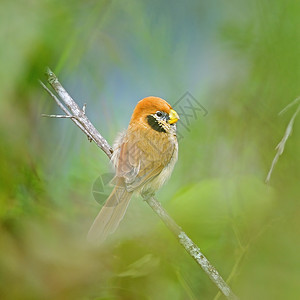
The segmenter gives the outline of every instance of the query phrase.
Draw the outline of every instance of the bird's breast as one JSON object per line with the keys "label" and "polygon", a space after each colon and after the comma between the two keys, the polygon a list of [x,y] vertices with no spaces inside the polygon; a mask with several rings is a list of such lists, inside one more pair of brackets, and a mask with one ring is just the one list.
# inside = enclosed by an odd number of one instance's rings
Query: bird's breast
{"label": "bird's breast", "polygon": [[152,193],[159,189],[162,185],[170,176],[177,160],[178,146],[176,137],[177,136],[170,132],[168,133],[160,132],[141,126],[129,126],[128,130],[117,140],[114,149],[113,161],[116,167],[116,175],[120,177],[124,177],[128,190],[135,190],[144,194],[148,192]]}

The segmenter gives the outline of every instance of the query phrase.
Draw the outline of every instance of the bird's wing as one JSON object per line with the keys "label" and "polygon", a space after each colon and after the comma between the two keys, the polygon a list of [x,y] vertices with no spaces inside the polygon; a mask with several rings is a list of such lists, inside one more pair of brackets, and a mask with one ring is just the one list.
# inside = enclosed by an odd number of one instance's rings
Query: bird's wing
{"label": "bird's wing", "polygon": [[159,140],[156,138],[149,139],[144,136],[137,136],[136,131],[134,136],[129,136],[128,138],[124,139],[120,149],[120,153],[116,167],[116,177],[123,177],[128,191],[133,191],[158,175],[166,165],[170,158],[170,151],[166,151],[166,146],[170,143],[165,143],[164,147],[158,146],[162,144],[161,135]]}

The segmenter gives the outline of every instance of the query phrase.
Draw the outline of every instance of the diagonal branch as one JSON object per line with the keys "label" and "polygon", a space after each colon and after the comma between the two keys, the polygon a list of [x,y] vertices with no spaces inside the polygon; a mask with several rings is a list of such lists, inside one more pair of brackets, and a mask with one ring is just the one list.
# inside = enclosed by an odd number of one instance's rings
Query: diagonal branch
{"label": "diagonal branch", "polygon": [[[79,128],[88,136],[89,140],[93,140],[97,145],[100,148],[104,151],[107,156],[111,159],[112,154],[113,150],[105,139],[101,135],[85,115],[85,104],[82,110],[63,87],[58,80],[55,74],[47,67],[46,74],[48,82],[56,92],[61,99],[68,108],[70,112],[70,114],[75,118],[71,118]],[[61,104],[60,107],[64,105],[58,100]]]}
{"label": "diagonal branch", "polygon": [[[275,149],[277,150],[276,154],[271,164],[271,166],[266,178],[265,183],[269,183],[273,170],[279,158],[283,153],[285,148],[285,145],[289,137],[292,133],[292,131],[294,123],[296,117],[300,111],[300,104],[299,104],[295,112],[290,120],[286,129],[283,137]],[[279,115],[280,115],[286,111],[286,110],[300,101],[300,97],[298,97],[291,103],[280,112]]]}
{"label": "diagonal branch", "polygon": [[[175,222],[161,205],[153,196],[145,199],[148,204],[164,223],[167,227],[176,237],[187,252],[206,273],[211,280],[224,295],[228,299],[237,299],[237,298],[215,268],[202,253],[198,247]],[[113,152],[111,147],[108,143],[97,130],[85,115],[85,104],[82,110],[62,86],[53,72],[48,68],[46,71],[47,80],[52,87],[61,99],[61,101],[42,83],[41,83],[44,88],[62,109],[66,113],[66,117],[71,119],[84,133],[88,136],[89,140],[93,140],[101,150],[105,152],[110,160]],[[67,110],[61,102],[63,102],[68,108]]]}
{"label": "diagonal branch", "polygon": [[211,280],[228,299],[238,299],[233,293],[230,288],[223,279],[215,268],[203,254],[200,249],[187,235],[177,224],[166,211],[161,205],[154,197],[149,197],[146,201],[149,205],[165,224],[168,228],[175,236],[188,253],[196,262],[200,267],[204,270]]}

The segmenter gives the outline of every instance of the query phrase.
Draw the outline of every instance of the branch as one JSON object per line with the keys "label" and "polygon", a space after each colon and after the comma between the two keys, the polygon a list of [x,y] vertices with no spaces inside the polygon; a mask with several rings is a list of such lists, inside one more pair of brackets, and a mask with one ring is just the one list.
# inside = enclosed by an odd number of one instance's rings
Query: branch
{"label": "branch", "polygon": [[86,105],[83,106],[82,110],[67,92],[60,83],[54,73],[47,67],[46,74],[48,83],[50,84],[67,107],[67,108],[61,103],[62,102],[42,84],[43,86],[64,112],[68,115],[73,116],[71,118],[74,122],[87,136],[89,140],[93,140],[99,148],[103,150],[110,160],[112,155],[113,150],[105,139],[101,135],[85,115],[85,111]]}
{"label": "branch", "polygon": [[[289,137],[292,133],[293,125],[296,117],[300,110],[300,104],[299,104],[297,109],[290,120],[283,137],[282,139],[276,147],[277,152],[273,160],[269,171],[265,181],[267,183],[269,182],[274,168],[278,160],[280,155],[284,152],[285,145]],[[300,98],[300,97],[298,97],[291,103],[280,112],[279,115],[280,115],[286,111],[289,108],[299,102]]]}
{"label": "branch", "polygon": [[230,288],[223,279],[215,268],[202,253],[200,249],[175,222],[161,205],[154,197],[149,197],[151,198],[145,199],[148,204],[161,219],[172,233],[173,233],[188,253],[196,262],[207,274],[211,280],[228,299],[238,299],[233,293]]}
{"label": "branch", "polygon": [[[56,102],[61,109],[65,112],[66,116],[63,117],[69,118],[88,136],[89,140],[93,140],[101,150],[103,150],[110,160],[113,152],[110,146],[85,115],[85,104],[82,110],[62,86],[53,72],[48,67],[46,71],[47,80],[52,87],[61,99],[61,101],[42,83],[43,88],[45,89]],[[202,253],[199,248],[176,223],[154,197],[150,197],[145,200],[153,210],[157,214],[167,227],[175,236],[188,253],[207,274],[211,280],[226,297],[228,299],[237,299],[237,298],[223,279],[214,267]],[[50,117],[58,117],[62,118],[62,116],[50,115]]]}

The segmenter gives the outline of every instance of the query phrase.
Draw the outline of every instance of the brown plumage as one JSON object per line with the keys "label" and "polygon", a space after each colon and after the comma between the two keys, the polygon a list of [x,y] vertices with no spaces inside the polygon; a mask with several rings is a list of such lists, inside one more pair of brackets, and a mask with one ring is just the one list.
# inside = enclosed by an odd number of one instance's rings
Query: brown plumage
{"label": "brown plumage", "polygon": [[108,234],[113,233],[117,228],[125,213],[133,193],[138,192],[144,197],[148,197],[154,194],[163,184],[171,174],[177,160],[178,148],[176,133],[176,123],[179,118],[177,114],[165,100],[157,97],[148,97],[139,101],[133,112],[127,131],[120,135],[115,143],[112,161],[116,170],[116,175],[113,181],[115,187],[102,208],[91,227],[88,234],[88,239],[92,241],[104,240]]}

